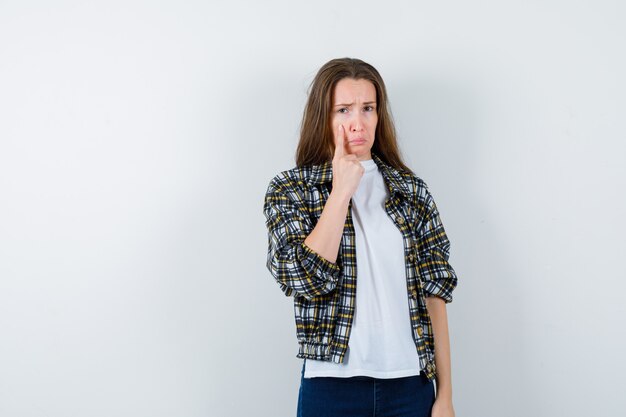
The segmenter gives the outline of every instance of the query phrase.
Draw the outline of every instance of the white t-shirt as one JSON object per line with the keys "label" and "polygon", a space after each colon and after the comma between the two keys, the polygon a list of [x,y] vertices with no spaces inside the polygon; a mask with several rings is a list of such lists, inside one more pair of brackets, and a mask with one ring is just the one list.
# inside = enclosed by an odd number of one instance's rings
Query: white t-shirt
{"label": "white t-shirt", "polygon": [[329,376],[337,377],[368,376],[378,378],[395,378],[420,374],[418,353],[412,335],[406,279],[403,236],[385,210],[384,203],[389,196],[389,191],[374,159],[360,161],[365,170],[358,187],[352,198],[352,213],[355,230],[357,261],[357,278],[355,315],[350,334],[347,351],[343,363],[306,359],[304,377]]}

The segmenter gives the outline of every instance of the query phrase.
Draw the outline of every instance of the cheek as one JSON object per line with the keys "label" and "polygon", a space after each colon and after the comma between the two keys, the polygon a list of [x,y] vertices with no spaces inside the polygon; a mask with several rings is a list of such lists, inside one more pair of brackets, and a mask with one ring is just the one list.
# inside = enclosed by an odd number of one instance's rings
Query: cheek
{"label": "cheek", "polygon": [[344,115],[340,114],[335,114],[331,116],[330,120],[330,124],[333,131],[333,134],[335,134],[338,128],[342,123],[347,130],[348,128],[348,121]]}
{"label": "cheek", "polygon": [[376,128],[378,119],[376,114],[375,114],[370,118],[368,120],[369,129],[373,132],[375,129]]}
{"label": "cheek", "polygon": [[339,118],[334,115],[330,117],[330,128],[332,131],[332,135],[333,139],[336,139],[337,134],[337,130],[342,121]]}

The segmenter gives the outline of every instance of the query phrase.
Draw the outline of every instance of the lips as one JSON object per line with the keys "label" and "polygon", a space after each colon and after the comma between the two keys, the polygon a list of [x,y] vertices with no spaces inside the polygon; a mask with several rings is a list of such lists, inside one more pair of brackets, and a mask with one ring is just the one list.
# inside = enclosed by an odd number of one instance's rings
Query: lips
{"label": "lips", "polygon": [[359,138],[360,139],[356,139],[349,141],[349,143],[354,144],[356,145],[365,143],[365,139]]}

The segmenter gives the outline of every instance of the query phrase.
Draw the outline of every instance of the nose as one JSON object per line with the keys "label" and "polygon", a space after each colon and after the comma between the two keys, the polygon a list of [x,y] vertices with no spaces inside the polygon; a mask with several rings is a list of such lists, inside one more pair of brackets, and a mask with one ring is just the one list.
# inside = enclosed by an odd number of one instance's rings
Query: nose
{"label": "nose", "polygon": [[362,114],[359,112],[355,112],[351,125],[351,131],[356,132],[363,130]]}

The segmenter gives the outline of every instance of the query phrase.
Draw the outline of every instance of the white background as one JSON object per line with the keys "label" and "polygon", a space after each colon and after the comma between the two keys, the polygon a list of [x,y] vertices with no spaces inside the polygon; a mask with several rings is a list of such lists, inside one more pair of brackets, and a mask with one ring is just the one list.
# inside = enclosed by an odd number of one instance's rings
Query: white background
{"label": "white background", "polygon": [[509,1],[375,2],[357,1],[275,2],[129,1],[96,2],[0,2],[0,416],[130,416],[294,416],[300,379],[292,299],[283,296],[265,266],[267,243],[262,204],[268,181],[278,172],[292,167],[307,87],[320,65],[335,57],[358,57],[374,65],[385,79],[405,161],[430,185],[451,242],[451,261],[460,279],[448,309],[452,347],[453,397],[457,416],[619,416],[625,408],[624,258],[626,63],[626,8],[621,1]]}

